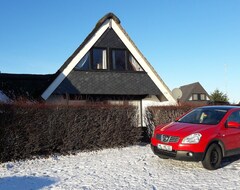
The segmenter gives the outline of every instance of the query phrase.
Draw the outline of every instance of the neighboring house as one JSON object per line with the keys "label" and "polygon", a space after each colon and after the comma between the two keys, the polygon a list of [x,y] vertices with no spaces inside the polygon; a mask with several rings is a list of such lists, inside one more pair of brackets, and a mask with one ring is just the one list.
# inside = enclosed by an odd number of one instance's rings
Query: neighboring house
{"label": "neighboring house", "polygon": [[197,82],[190,84],[179,87],[182,92],[182,96],[179,100],[180,103],[191,103],[202,104],[206,104],[210,101],[210,97],[209,95],[199,82]]}
{"label": "neighboring house", "polygon": [[[40,95],[45,102],[67,104],[83,103],[90,101],[101,101],[113,104],[119,104],[128,103],[138,106],[140,111],[141,116],[146,105],[163,105],[176,104],[176,101],[173,97],[169,89],[147,60],[138,49],[120,24],[120,20],[114,14],[110,13],[100,19],[93,30],[83,42],[67,60],[55,74],[51,75],[15,75],[5,74],[2,78],[6,83],[2,83],[0,74],[0,90],[5,84],[5,90],[8,83],[8,77],[11,81],[9,86],[19,82],[22,86],[20,92],[23,94],[27,92],[29,96],[31,95],[35,98]],[[18,81],[23,81],[22,83]]]}

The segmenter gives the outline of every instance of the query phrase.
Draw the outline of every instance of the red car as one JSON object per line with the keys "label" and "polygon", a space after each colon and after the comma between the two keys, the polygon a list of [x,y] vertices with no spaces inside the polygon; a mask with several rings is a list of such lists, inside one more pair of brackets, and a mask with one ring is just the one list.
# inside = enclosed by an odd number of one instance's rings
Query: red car
{"label": "red car", "polygon": [[240,107],[236,106],[207,106],[203,107],[200,107],[193,110],[174,122],[161,126],[157,126],[154,131],[151,140],[151,147],[154,153],[161,158],[169,158],[187,161],[201,161],[203,165],[206,169],[213,170],[219,168],[221,165],[222,158],[225,157],[240,154]]}

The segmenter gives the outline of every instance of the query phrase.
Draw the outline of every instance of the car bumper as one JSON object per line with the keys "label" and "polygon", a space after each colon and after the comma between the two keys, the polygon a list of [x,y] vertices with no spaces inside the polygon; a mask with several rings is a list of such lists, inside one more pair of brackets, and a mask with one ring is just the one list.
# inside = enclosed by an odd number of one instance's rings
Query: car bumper
{"label": "car bumper", "polygon": [[154,153],[155,154],[159,156],[163,156],[168,158],[177,159],[175,160],[190,161],[194,161],[199,162],[197,161],[202,161],[204,157],[204,153],[199,153],[188,151],[167,151],[158,149],[156,146],[151,145],[151,148]]}

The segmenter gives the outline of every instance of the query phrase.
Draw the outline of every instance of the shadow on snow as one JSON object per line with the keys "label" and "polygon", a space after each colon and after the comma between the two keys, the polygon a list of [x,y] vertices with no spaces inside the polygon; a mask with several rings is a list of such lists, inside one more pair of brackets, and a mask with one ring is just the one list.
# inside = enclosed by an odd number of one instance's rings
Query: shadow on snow
{"label": "shadow on snow", "polygon": [[11,176],[13,177],[8,177],[0,178],[0,189],[7,190],[39,190],[43,188],[51,185],[57,182],[53,178],[43,177],[24,176]]}
{"label": "shadow on snow", "polygon": [[223,168],[239,160],[240,160],[240,155],[233,155],[235,156],[231,156],[229,157],[223,158],[221,166]]}

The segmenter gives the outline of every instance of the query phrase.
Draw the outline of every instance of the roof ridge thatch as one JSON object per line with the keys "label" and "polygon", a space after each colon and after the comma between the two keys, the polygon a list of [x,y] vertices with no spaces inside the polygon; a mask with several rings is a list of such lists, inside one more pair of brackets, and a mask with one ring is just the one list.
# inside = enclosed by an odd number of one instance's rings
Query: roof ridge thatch
{"label": "roof ridge thatch", "polygon": [[97,23],[95,27],[97,27],[97,28],[101,26],[105,21],[109,19],[113,19],[117,24],[120,24],[121,23],[120,19],[113,13],[111,12],[107,14],[100,19]]}

